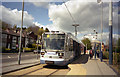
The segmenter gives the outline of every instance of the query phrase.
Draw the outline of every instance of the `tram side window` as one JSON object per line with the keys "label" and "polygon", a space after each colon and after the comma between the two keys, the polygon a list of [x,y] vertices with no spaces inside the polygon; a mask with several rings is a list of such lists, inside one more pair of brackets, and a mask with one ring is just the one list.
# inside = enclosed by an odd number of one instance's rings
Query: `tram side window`
{"label": "tram side window", "polygon": [[77,42],[73,41],[73,51],[76,51],[76,43]]}
{"label": "tram side window", "polygon": [[65,43],[65,50],[68,51],[68,38],[66,38]]}
{"label": "tram side window", "polygon": [[69,51],[73,51],[73,39],[70,38],[69,41],[70,39],[69,44]]}

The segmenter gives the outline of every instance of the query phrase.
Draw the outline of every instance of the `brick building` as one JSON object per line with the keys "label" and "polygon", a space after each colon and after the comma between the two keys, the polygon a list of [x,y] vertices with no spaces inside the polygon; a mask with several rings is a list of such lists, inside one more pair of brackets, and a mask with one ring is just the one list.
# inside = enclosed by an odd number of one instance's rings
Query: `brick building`
{"label": "brick building", "polygon": [[[19,47],[20,35],[20,30],[15,30],[5,29],[7,30],[2,30],[2,47],[3,47],[11,49],[17,49]],[[27,44],[31,44],[35,43],[37,39],[37,34],[36,36],[33,32],[27,33],[24,31],[22,34],[22,47],[26,47]]]}

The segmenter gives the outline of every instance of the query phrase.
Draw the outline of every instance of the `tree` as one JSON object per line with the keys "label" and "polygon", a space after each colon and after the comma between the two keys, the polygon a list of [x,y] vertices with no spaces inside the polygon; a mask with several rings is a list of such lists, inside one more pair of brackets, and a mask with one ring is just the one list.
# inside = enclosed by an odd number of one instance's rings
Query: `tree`
{"label": "tree", "polygon": [[44,31],[43,27],[41,27],[38,32],[38,33],[42,38],[42,34],[44,33]]}
{"label": "tree", "polygon": [[[25,30],[28,32],[32,31],[33,32],[38,36],[38,38],[43,36],[41,35],[45,32],[49,32],[49,29],[47,28],[45,28],[45,31],[43,27],[39,28],[41,27],[35,26],[30,26]],[[41,39],[42,39],[42,38],[41,37]]]}
{"label": "tree", "polygon": [[24,27],[21,29],[25,30],[28,28]]}
{"label": "tree", "polygon": [[117,50],[120,54],[120,37],[117,42]]}
{"label": "tree", "polygon": [[8,28],[11,29],[11,25],[3,21],[2,22],[2,29],[5,30]]}
{"label": "tree", "polygon": [[49,32],[49,29],[47,28],[45,28],[45,32]]}
{"label": "tree", "polygon": [[17,29],[17,25],[16,24],[13,26],[13,30],[16,30]]}
{"label": "tree", "polygon": [[32,31],[32,26],[31,26],[27,28],[26,31],[28,32]]}
{"label": "tree", "polygon": [[89,38],[84,38],[82,41],[84,45],[87,45],[87,48],[88,50],[92,48],[91,44],[91,40],[90,42]]}
{"label": "tree", "polygon": [[[113,52],[118,51],[118,40],[115,38],[113,38],[112,41]],[[108,46],[107,50],[109,50],[109,40],[110,39],[106,40],[106,46]]]}

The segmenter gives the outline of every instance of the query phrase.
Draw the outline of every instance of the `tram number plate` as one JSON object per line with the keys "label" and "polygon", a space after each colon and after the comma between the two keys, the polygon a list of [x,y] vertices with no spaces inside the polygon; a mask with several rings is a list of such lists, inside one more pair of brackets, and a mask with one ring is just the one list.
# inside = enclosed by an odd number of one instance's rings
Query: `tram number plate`
{"label": "tram number plate", "polygon": [[54,64],[54,61],[45,61],[46,64]]}

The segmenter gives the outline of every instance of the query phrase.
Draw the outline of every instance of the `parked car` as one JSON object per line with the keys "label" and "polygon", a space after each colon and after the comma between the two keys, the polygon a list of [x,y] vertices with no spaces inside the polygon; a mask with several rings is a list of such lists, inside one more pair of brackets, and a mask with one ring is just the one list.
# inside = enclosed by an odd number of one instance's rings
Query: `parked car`
{"label": "parked car", "polygon": [[38,50],[34,50],[33,53],[36,54],[38,53],[36,52],[40,53],[41,50],[36,51]]}

